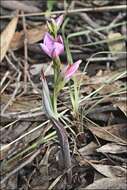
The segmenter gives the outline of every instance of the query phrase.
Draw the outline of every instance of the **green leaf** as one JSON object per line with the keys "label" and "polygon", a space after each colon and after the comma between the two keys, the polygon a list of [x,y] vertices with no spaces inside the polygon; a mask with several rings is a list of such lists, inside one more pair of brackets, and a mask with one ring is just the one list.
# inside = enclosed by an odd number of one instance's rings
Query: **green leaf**
{"label": "green leaf", "polygon": [[57,1],[55,0],[47,0],[47,7],[48,11],[52,11],[53,7]]}

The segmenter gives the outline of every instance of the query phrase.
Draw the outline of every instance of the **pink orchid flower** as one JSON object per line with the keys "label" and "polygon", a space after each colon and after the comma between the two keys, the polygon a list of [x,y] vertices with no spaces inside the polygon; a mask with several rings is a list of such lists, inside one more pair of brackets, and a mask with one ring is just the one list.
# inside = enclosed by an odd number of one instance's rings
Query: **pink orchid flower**
{"label": "pink orchid flower", "polygon": [[70,65],[69,65],[63,70],[62,75],[63,75],[65,80],[68,81],[75,73],[78,69],[80,64],[82,61],[83,60],[79,60],[74,63]]}
{"label": "pink orchid flower", "polygon": [[42,49],[49,57],[54,58],[58,57],[59,55],[63,53],[64,49],[64,46],[62,37],[59,35],[58,36],[55,40],[48,32],[47,32],[44,37],[44,39],[43,43],[40,44],[40,45]]}

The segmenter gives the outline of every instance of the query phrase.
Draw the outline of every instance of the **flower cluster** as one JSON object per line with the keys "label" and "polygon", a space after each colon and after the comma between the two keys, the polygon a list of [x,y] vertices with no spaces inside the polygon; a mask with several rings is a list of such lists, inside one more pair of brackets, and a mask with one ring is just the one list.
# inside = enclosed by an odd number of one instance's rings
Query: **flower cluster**
{"label": "flower cluster", "polygon": [[[65,67],[62,67],[62,64],[59,57],[64,51],[64,43],[61,35],[57,35],[59,29],[63,21],[63,14],[56,19],[57,20],[51,19],[51,23],[47,22],[48,28],[49,28],[49,32],[45,33],[43,41],[43,43],[40,43],[41,49],[53,60],[54,78],[54,91],[53,93],[51,102],[53,103],[52,108],[50,107],[50,113],[53,108],[54,113],[58,112],[57,111],[57,100],[58,92],[64,87],[65,83],[71,79],[71,78],[75,73],[78,69],[81,62],[81,60],[79,60],[72,64],[67,63],[69,64]],[[42,76],[43,84],[43,90],[45,90],[46,89],[44,96],[45,98],[45,94],[48,93],[48,100],[49,98],[49,92],[47,92],[47,88],[45,81],[45,80]],[[47,105],[47,109],[48,111],[48,107]],[[46,103],[46,100],[45,101]],[[46,108],[46,105],[45,106]]]}
{"label": "flower cluster", "polygon": [[[40,45],[42,49],[49,57],[53,59],[59,57],[64,51],[64,45],[63,40],[61,35],[58,35],[55,39],[52,35],[51,37],[51,34],[47,32],[44,37],[43,43],[40,44]],[[79,66],[81,62],[81,60],[78,60],[78,61],[72,64],[68,64],[67,66],[61,73],[64,77],[64,78],[68,80],[69,79],[71,78],[78,69]],[[62,24],[63,20],[63,15],[60,16],[55,20],[52,19],[52,27],[51,26],[48,22],[48,24],[50,31],[54,31],[53,30],[52,28],[57,28],[56,31],[59,29],[61,24]]]}

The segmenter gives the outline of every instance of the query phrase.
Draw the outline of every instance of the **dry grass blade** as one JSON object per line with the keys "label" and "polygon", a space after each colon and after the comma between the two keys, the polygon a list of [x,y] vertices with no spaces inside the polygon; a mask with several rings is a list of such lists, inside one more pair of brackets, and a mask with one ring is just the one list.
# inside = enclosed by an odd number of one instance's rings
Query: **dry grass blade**
{"label": "dry grass blade", "polygon": [[2,61],[4,57],[5,56],[7,51],[8,51],[10,43],[12,39],[15,32],[18,20],[18,16],[17,16],[13,18],[2,33],[0,37],[1,39],[0,48],[1,52],[0,61]]}
{"label": "dry grass blade", "polygon": [[57,177],[54,182],[50,185],[48,189],[50,190],[54,189],[55,185],[61,180],[62,176],[63,175],[61,175]]}

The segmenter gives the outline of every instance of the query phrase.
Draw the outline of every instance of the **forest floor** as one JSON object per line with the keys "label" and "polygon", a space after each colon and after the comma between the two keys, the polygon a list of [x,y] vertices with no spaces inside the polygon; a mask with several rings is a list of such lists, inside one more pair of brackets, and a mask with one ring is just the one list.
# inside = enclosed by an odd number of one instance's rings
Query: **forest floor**
{"label": "forest floor", "polygon": [[[1,81],[0,85],[1,91],[1,113],[0,140],[1,148],[0,153],[1,175],[1,190],[69,190],[112,189],[125,190],[127,187],[126,182],[127,172],[126,168],[127,160],[127,153],[126,149],[127,141],[126,74],[126,47],[127,43],[126,32],[126,0],[108,0],[59,0],[27,0],[17,1],[1,0],[0,6],[1,12],[0,18],[1,22],[1,40],[0,47],[1,51],[0,76]],[[64,13],[64,20],[60,30],[60,34],[65,36],[68,41],[71,54],[73,61],[82,60],[80,67],[76,75],[79,81],[82,78],[80,86],[79,111],[79,117],[75,117],[73,113],[68,86],[66,85],[61,91],[58,98],[58,111],[63,114],[61,118],[62,125],[66,128],[69,142],[69,147],[71,159],[72,181],[68,184],[66,169],[61,166],[62,161],[59,156],[61,151],[59,139],[54,128],[52,123],[47,117],[43,108],[42,101],[42,85],[40,79],[41,68],[47,69],[46,78],[51,91],[52,91],[52,69],[48,67],[51,65],[51,60],[41,49],[39,43],[42,42],[44,35],[48,30],[46,22],[50,17],[55,18]],[[59,57],[63,64],[67,62],[67,54],[65,53]]]}

